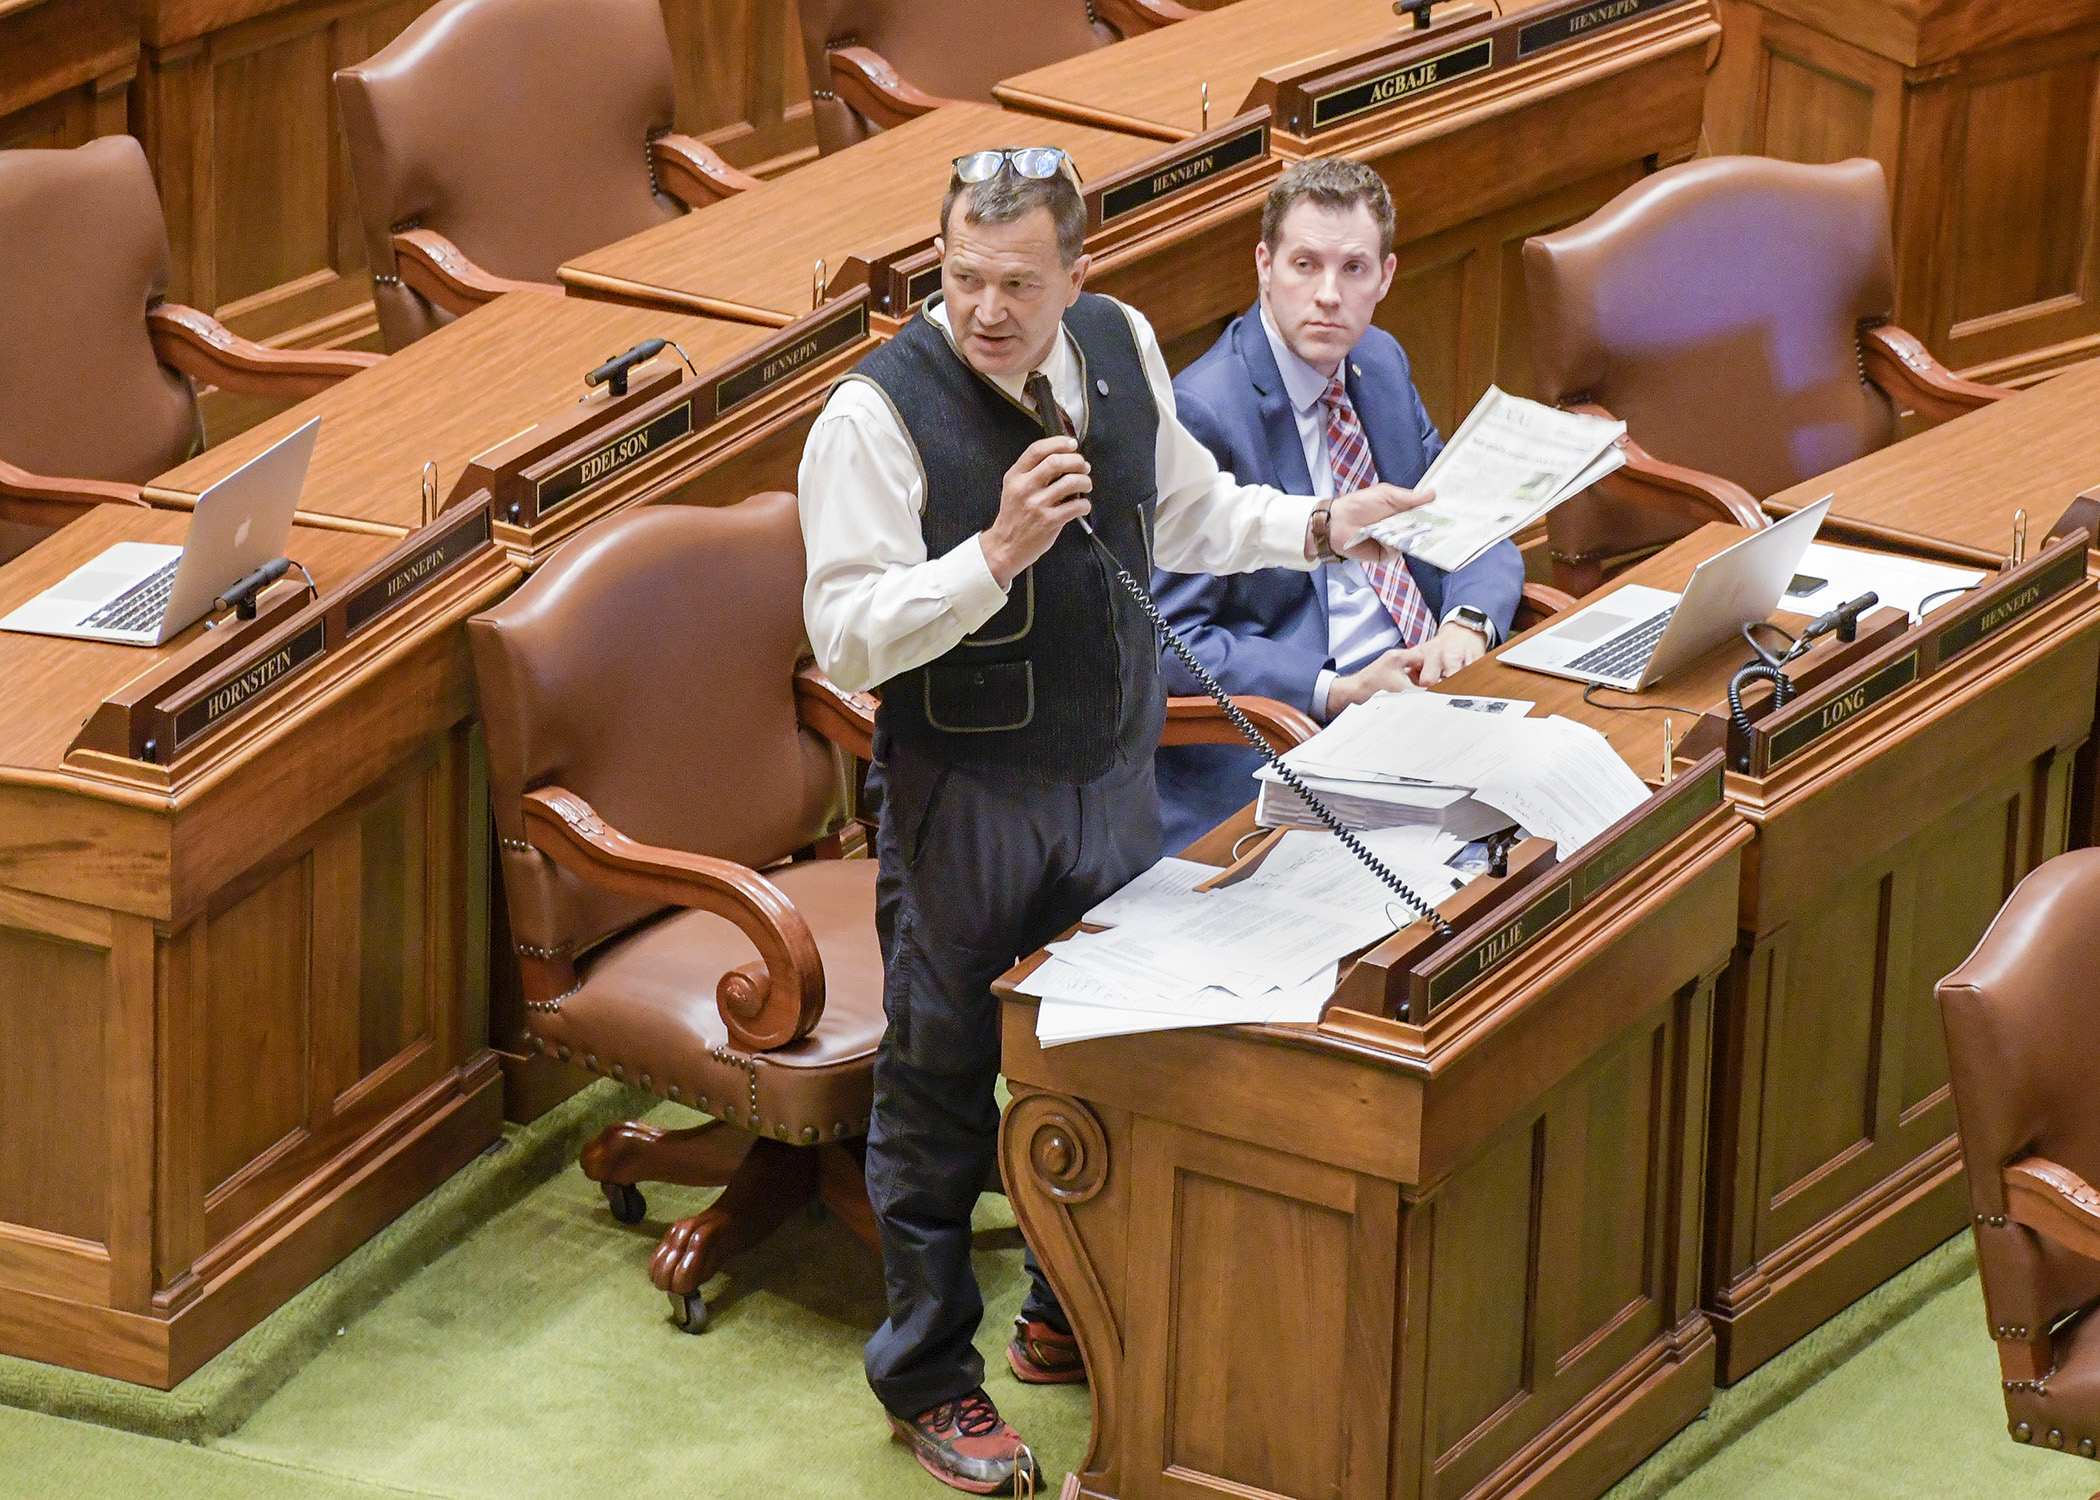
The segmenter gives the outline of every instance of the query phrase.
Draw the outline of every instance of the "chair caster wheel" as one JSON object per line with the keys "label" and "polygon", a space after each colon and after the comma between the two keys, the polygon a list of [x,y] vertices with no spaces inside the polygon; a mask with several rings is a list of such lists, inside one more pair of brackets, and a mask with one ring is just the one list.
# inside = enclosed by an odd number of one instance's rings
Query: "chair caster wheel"
{"label": "chair caster wheel", "polygon": [[696,1335],[703,1333],[708,1326],[709,1314],[707,1306],[701,1293],[697,1291],[685,1294],[669,1293],[672,1321],[685,1333]]}
{"label": "chair caster wheel", "polygon": [[600,1185],[614,1219],[623,1224],[632,1225],[640,1223],[646,1215],[647,1205],[643,1193],[635,1185],[606,1182]]}

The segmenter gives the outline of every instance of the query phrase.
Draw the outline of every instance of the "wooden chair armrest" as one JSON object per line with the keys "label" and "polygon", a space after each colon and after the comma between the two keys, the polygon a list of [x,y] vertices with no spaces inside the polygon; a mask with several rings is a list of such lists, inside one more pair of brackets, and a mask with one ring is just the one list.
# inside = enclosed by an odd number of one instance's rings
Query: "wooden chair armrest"
{"label": "wooden chair armrest", "polygon": [[[1167,699],[1167,719],[1159,741],[1162,746],[1209,744],[1243,745],[1246,741],[1211,698],[1190,696]],[[1279,754],[1313,737],[1319,730],[1318,724],[1302,711],[1276,700],[1255,696],[1234,696],[1232,701]]]}
{"label": "wooden chair armrest", "polygon": [[907,82],[885,58],[868,48],[855,46],[829,49],[832,91],[850,109],[881,129],[893,128],[953,101],[926,93]]}
{"label": "wooden chair armrest", "polygon": [[1171,0],[1092,0],[1092,10],[1097,17],[1111,26],[1125,39],[1159,29],[1192,17],[1200,13]]}
{"label": "wooden chair armrest", "polygon": [[2001,1177],[2009,1217],[2062,1247],[2100,1262],[2100,1192],[2070,1169],[2045,1158],[2030,1157],[2004,1168]]}
{"label": "wooden chair armrest", "polygon": [[1577,607],[1579,602],[1574,595],[1546,584],[1527,581],[1523,586],[1513,625],[1513,633],[1527,630],[1559,614]]}
{"label": "wooden chair armrest", "polygon": [[1886,324],[1862,330],[1860,343],[1866,377],[1903,406],[1936,425],[2016,394],[2011,389],[1963,380],[1944,367],[1915,336],[1894,325]]}
{"label": "wooden chair armrest", "polygon": [[700,209],[761,185],[761,180],[735,168],[701,140],[672,132],[649,141],[650,162],[659,186],[692,209]]}
{"label": "wooden chair armrest", "polygon": [[147,312],[149,333],[157,358],[196,381],[233,392],[300,399],[319,394],[341,380],[382,362],[385,356],[361,351],[276,349],[245,339],[200,310],[176,304],[161,304]]}
{"label": "wooden chair armrest", "polygon": [[30,525],[63,526],[101,503],[148,507],[137,486],[111,482],[47,476],[28,471],[0,460],[0,519]]}
{"label": "wooden chair armrest", "polygon": [[878,700],[869,693],[850,693],[838,687],[812,662],[806,662],[796,671],[794,684],[799,722],[863,761],[872,761],[872,744]]}
{"label": "wooden chair armrest", "polygon": [[[1772,524],[1750,492],[1719,476],[1660,460],[1643,449],[1628,433],[1618,441],[1627,463],[1600,483],[1616,496],[1698,522],[1720,521],[1755,530]],[[1570,411],[1616,420],[1609,411],[1593,403],[1567,406]]]}
{"label": "wooden chair armrest", "polygon": [[480,268],[455,244],[437,231],[421,228],[395,233],[391,239],[400,281],[432,305],[457,317],[506,294],[521,291],[561,296],[563,290],[557,285],[498,277]]}
{"label": "wooden chair armrest", "polygon": [[527,841],[564,871],[600,889],[646,901],[705,910],[732,921],[759,950],[760,962],[729,971],[716,987],[719,1012],[733,1042],[751,1052],[770,1051],[808,1035],[818,1024],[824,1009],[825,981],[821,957],[806,922],[786,895],[756,871],[731,861],[639,843],[606,824],[584,798],[557,786],[526,793],[523,810]]}

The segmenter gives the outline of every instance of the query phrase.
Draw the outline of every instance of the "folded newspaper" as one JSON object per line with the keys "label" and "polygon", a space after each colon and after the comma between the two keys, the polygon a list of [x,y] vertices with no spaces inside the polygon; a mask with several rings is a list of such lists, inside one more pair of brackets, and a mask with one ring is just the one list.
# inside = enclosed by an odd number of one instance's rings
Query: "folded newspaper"
{"label": "folded newspaper", "polygon": [[1490,387],[1415,487],[1435,490],[1434,501],[1373,525],[1367,532],[1373,539],[1448,571],[1464,566],[1491,546],[1515,534],[1625,463],[1616,441],[1625,434],[1625,423],[1559,410]]}

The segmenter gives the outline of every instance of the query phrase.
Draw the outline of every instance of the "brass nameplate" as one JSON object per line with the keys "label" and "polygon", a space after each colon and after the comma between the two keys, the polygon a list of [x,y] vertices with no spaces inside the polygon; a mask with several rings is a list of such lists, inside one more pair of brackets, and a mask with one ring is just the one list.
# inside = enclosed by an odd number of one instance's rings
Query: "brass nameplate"
{"label": "brass nameplate", "polygon": [[942,287],[942,266],[937,259],[934,264],[919,271],[906,278],[902,296],[902,306],[894,310],[900,315],[914,310]]}
{"label": "brass nameplate", "polygon": [[2086,549],[2081,545],[2059,545],[2052,560],[2037,559],[2037,565],[2021,571],[2017,582],[2008,579],[2003,586],[1992,588],[1979,600],[1972,602],[1957,620],[1940,630],[1935,639],[1935,660],[1942,664],[1976,645],[2081,582],[2086,577]]}
{"label": "brass nameplate", "polygon": [[1354,84],[1312,97],[1312,129],[1322,130],[1363,113],[1432,90],[1489,69],[1493,61],[1493,38],[1484,39],[1390,71]]}
{"label": "brass nameplate", "polygon": [[419,541],[413,550],[386,569],[385,574],[349,596],[344,606],[344,638],[351,636],[392,608],[402,603],[491,542],[491,518],[487,503],[479,503],[461,520],[427,541]]}
{"label": "brass nameplate", "polygon": [[1675,0],[1596,0],[1592,3],[1523,26],[1519,32],[1518,57],[1522,58],[1571,40],[1593,34],[1679,2]]}
{"label": "brass nameplate", "polygon": [[1788,722],[1771,731],[1766,741],[1765,770],[1770,770],[1905,687],[1917,681],[1920,674],[1920,651],[1914,648],[1856,682],[1795,705],[1789,705],[1785,712]]}
{"label": "brass nameplate", "polygon": [[1260,159],[1269,152],[1269,121],[1265,116],[1222,135],[1208,137],[1165,158],[1143,163],[1126,176],[1129,180],[1108,184],[1099,190],[1095,227],[1104,227],[1243,164]]}
{"label": "brass nameplate", "polygon": [[835,352],[869,336],[868,307],[866,297],[856,292],[851,301],[835,314],[812,325],[805,324],[791,341],[764,349],[757,356],[715,382],[713,394],[717,419]]}
{"label": "brass nameplate", "polygon": [[1650,799],[1633,817],[1632,826],[1581,856],[1573,878],[1576,905],[1586,905],[1597,893],[1682,834],[1723,802],[1724,770],[1720,756],[1714,755],[1710,766],[1681,777]]}
{"label": "brass nameplate", "polygon": [[693,400],[689,397],[646,422],[620,431],[593,451],[535,482],[534,505],[536,516],[542,517],[694,431]]}
{"label": "brass nameplate", "polygon": [[326,620],[318,617],[287,640],[258,653],[245,654],[228,672],[220,673],[191,689],[166,709],[173,721],[166,755],[176,755],[196,739],[278,689],[326,652]]}
{"label": "brass nameplate", "polygon": [[1412,1018],[1419,1025],[1445,1005],[1520,952],[1575,909],[1574,882],[1562,879],[1526,905],[1518,915],[1497,927],[1487,937],[1462,950],[1427,979],[1424,1013]]}

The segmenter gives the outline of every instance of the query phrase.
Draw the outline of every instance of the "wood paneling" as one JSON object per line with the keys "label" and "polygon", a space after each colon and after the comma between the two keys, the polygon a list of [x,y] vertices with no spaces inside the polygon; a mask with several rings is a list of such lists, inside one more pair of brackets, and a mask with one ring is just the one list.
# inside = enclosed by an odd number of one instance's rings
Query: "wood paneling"
{"label": "wood paneling", "polygon": [[103,1026],[115,1004],[110,951],[45,933],[25,912],[11,919],[0,914],[0,969],[9,979],[0,989],[0,1024],[9,1040],[0,1053],[0,1100],[4,1100],[8,1127],[0,1136],[0,1222],[100,1245],[109,1237],[108,1154],[106,1136],[90,1124],[104,1117],[108,1092]]}
{"label": "wood paneling", "polygon": [[123,132],[126,125],[126,90],[135,74],[139,55],[138,0],[19,0],[0,8],[0,150],[19,148],[69,149],[96,137]]}

